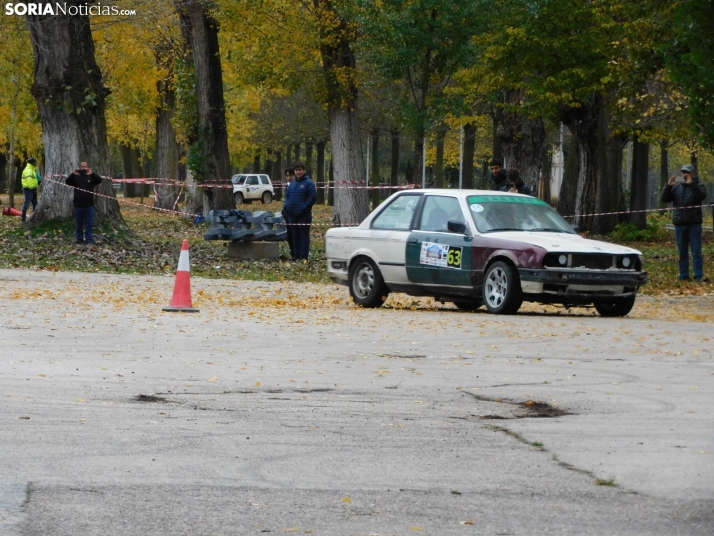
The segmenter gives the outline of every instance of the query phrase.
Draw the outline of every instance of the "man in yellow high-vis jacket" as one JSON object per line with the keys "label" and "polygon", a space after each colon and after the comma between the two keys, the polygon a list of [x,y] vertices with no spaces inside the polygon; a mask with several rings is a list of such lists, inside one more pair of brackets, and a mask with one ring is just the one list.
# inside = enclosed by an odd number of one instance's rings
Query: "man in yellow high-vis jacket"
{"label": "man in yellow high-vis jacket", "polygon": [[38,202],[37,199],[38,186],[41,181],[41,177],[36,167],[38,161],[33,157],[27,158],[27,163],[22,173],[22,187],[25,198],[22,213],[22,221],[25,222],[28,208],[32,204],[34,213]]}

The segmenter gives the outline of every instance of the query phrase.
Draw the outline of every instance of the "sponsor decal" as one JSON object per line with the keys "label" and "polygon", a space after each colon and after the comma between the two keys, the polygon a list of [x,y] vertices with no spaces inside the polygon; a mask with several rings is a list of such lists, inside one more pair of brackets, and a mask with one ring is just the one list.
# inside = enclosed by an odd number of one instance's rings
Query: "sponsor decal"
{"label": "sponsor decal", "polygon": [[421,249],[419,262],[423,265],[433,266],[446,268],[461,269],[463,251],[463,247],[456,247],[423,241]]}

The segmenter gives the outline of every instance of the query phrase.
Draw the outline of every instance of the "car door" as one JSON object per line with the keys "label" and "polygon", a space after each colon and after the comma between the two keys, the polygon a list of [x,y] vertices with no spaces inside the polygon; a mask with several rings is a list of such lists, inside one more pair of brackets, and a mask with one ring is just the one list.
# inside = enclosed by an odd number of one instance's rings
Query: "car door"
{"label": "car door", "polygon": [[407,239],[407,251],[406,255],[407,273],[410,282],[432,286],[461,287],[472,288],[471,275],[471,248],[474,240],[470,233],[457,233],[448,229],[448,221],[467,222],[460,200],[457,196],[430,194],[425,196],[415,227]]}
{"label": "car door", "polygon": [[257,175],[249,175],[246,180],[246,199],[260,199],[260,191],[261,189],[259,179]]}
{"label": "car door", "polygon": [[[406,251],[406,243],[411,231],[415,214],[421,198],[421,193],[410,193],[396,196],[372,221],[369,229],[364,236],[354,236],[353,250],[363,249],[371,252],[386,283],[402,284],[407,282],[405,257]],[[364,241],[361,245],[360,240]]]}

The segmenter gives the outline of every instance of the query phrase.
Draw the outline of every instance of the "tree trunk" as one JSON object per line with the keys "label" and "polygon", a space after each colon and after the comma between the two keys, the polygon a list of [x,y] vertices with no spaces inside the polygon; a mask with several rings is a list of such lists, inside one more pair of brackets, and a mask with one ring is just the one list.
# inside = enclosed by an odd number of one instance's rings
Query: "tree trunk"
{"label": "tree trunk", "polygon": [[[393,188],[399,185],[399,169],[400,147],[400,131],[396,128],[391,131],[391,163],[390,184]],[[394,188],[389,191],[390,194],[396,192]]]}
{"label": "tree trunk", "polygon": [[476,142],[476,138],[477,130],[475,125],[471,123],[464,125],[464,137],[462,171],[462,189],[470,189],[474,188],[474,161]]}
{"label": "tree trunk", "polygon": [[[109,172],[109,156],[104,109],[108,89],[104,87],[101,73],[94,58],[94,45],[88,16],[80,15],[33,15],[26,18],[31,35],[35,62],[35,75],[32,92],[37,103],[42,124],[45,158],[44,162],[46,175],[67,174],[79,167],[81,161],[86,161],[93,171],[101,175]],[[73,190],[64,184],[64,179],[53,178],[43,181],[43,192],[36,210],[27,223],[32,227],[54,219],[65,220],[73,218]],[[115,231],[128,229],[123,218],[110,181],[104,180],[95,190],[96,223]],[[85,4],[83,1],[73,0],[66,3],[73,5]]]}
{"label": "tree trunk", "polygon": [[633,140],[633,159],[630,194],[630,210],[629,219],[630,223],[634,223],[638,229],[645,229],[647,222],[647,212],[642,212],[648,208],[648,188],[649,154],[650,144],[641,142],[636,135]]}
{"label": "tree trunk", "polygon": [[503,152],[501,139],[498,135],[498,130],[502,120],[504,112],[502,107],[498,106],[493,110],[492,114],[492,158],[504,161],[504,165],[507,164],[510,168],[510,162],[505,162]]}
{"label": "tree trunk", "polygon": [[271,180],[274,185],[275,200],[279,201],[282,200],[283,187],[277,185],[278,183],[282,184],[284,181],[283,169],[282,154],[280,151],[275,154],[275,161],[272,167]]}
{"label": "tree trunk", "polygon": [[[662,192],[669,180],[669,161],[668,156],[669,140],[664,139],[658,141],[660,148],[660,174],[659,191]],[[666,208],[668,204],[664,203],[660,203],[660,208]]]}
{"label": "tree trunk", "polygon": [[436,182],[436,188],[445,188],[444,159],[444,150],[446,131],[445,129],[440,128],[437,133],[436,148],[436,155],[434,171]]}
{"label": "tree trunk", "polygon": [[414,143],[414,151],[415,163],[413,175],[414,177],[414,183],[424,187],[426,186],[426,182],[424,165],[425,143],[426,130],[421,126],[418,130]]}
{"label": "tree trunk", "polygon": [[622,159],[621,139],[612,136],[610,128],[610,117],[606,110],[605,97],[598,95],[592,98],[592,102],[577,109],[569,109],[564,115],[563,121],[570,130],[578,145],[579,161],[579,171],[574,203],[575,223],[583,229],[599,234],[610,233],[619,220],[618,215],[601,214],[622,210],[623,198],[620,180]]}
{"label": "tree trunk", "polygon": [[328,181],[329,187],[327,191],[327,202],[328,206],[334,207],[335,190],[334,183],[334,157],[332,152],[330,160],[329,165]]}
{"label": "tree trunk", "polygon": [[[334,161],[334,179],[338,186],[365,178],[365,167],[361,144],[361,133],[359,121],[358,92],[356,81],[356,61],[350,38],[350,31],[347,24],[329,0],[314,0],[315,9],[324,13],[318,13],[318,19],[324,22],[320,25],[321,52],[327,97],[332,153]],[[348,188],[337,188],[335,192],[333,222],[338,225],[358,225],[369,213],[369,201],[366,189]]]}
{"label": "tree trunk", "polygon": [[8,184],[7,177],[7,161],[8,161],[6,153],[0,153],[0,193],[5,192],[7,188]]}
{"label": "tree trunk", "polygon": [[181,188],[174,183],[178,180],[179,147],[176,138],[176,133],[172,121],[176,108],[176,102],[174,90],[168,81],[163,80],[156,83],[162,101],[156,116],[156,150],[155,154],[157,182],[154,186],[155,199],[154,206],[166,210],[174,210],[177,204]]}
{"label": "tree trunk", "polygon": [[[563,151],[564,155],[564,164],[562,181],[560,189],[558,193],[558,212],[564,216],[570,216],[575,214],[575,203],[579,173],[579,168],[580,162],[578,146],[573,137],[568,137],[569,142],[564,143]],[[574,223],[574,218],[567,221]]]}
{"label": "tree trunk", "polygon": [[[195,72],[199,143],[203,145],[202,157],[203,161],[202,177],[196,177],[198,183],[214,183],[230,180],[231,169],[228,148],[222,73],[218,36],[219,24],[209,12],[209,2],[192,0],[175,0],[192,53]],[[211,209],[228,210],[234,207],[232,188],[203,188],[203,211],[206,215]]]}
{"label": "tree trunk", "polygon": [[261,171],[261,155],[259,151],[254,155],[253,168],[253,173],[260,173]]}
{"label": "tree trunk", "polygon": [[325,154],[327,141],[323,139],[316,143],[317,154],[317,175],[316,173],[317,199],[316,204],[321,205],[325,205],[325,193],[327,184],[325,174]]}
{"label": "tree trunk", "polygon": [[313,164],[313,153],[314,145],[312,141],[308,141],[306,144],[306,156],[305,160],[306,164],[306,173],[312,177],[314,169]]}
{"label": "tree trunk", "polygon": [[372,208],[376,208],[381,202],[380,178],[379,173],[379,129],[373,129],[370,134],[371,140],[371,152],[370,156],[371,160],[370,165],[370,186],[375,189],[370,190],[371,196]]}
{"label": "tree trunk", "polygon": [[[527,184],[533,186],[537,184],[541,169],[546,135],[544,123],[541,118],[531,120],[516,112],[510,111],[505,111],[502,116],[501,121],[497,129],[497,134],[501,142],[504,160],[508,163],[508,169],[519,169],[521,177]],[[524,98],[524,90],[506,91],[506,103],[516,107]]]}

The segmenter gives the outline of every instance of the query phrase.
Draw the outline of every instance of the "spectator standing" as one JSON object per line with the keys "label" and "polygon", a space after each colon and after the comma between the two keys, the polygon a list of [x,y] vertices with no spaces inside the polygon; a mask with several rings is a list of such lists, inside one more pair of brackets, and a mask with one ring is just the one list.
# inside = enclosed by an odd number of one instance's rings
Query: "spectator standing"
{"label": "spectator standing", "polygon": [[41,181],[41,177],[36,167],[37,161],[33,156],[27,159],[26,167],[23,170],[21,179],[24,196],[24,202],[22,212],[22,222],[26,222],[26,217],[29,206],[32,204],[33,210],[33,214],[37,206],[38,200],[37,192],[39,184]]}
{"label": "spectator standing", "polygon": [[290,185],[286,194],[286,199],[283,210],[287,212],[293,227],[292,234],[295,260],[307,260],[309,256],[310,240],[310,231],[312,219],[312,208],[317,198],[316,186],[311,178],[306,172],[305,164],[297,161],[293,166],[296,178]]}
{"label": "spectator standing", "polygon": [[503,187],[508,185],[507,171],[503,167],[503,162],[497,159],[492,159],[489,164],[491,171],[491,185],[490,189],[494,191],[501,191]]}
{"label": "spectator standing", "polygon": [[513,168],[507,171],[507,177],[508,183],[502,187],[500,191],[513,193],[517,193],[532,196],[532,190],[524,181],[521,177],[518,169]]}
{"label": "spectator standing", "polygon": [[[287,241],[289,247],[291,260],[295,260],[295,254],[293,236],[293,228],[290,224],[290,216],[284,208],[282,214],[286,224]],[[295,179],[295,172],[293,168],[285,168],[284,173],[286,183],[285,190],[285,196],[284,207],[287,205],[290,187],[293,183]]]}
{"label": "spectator standing", "polygon": [[76,244],[82,244],[86,243],[89,244],[93,243],[94,207],[94,188],[102,182],[102,178],[91,170],[86,162],[81,162],[80,169],[74,171],[66,180],[66,184],[74,188],[74,196],[73,200],[76,229]]}
{"label": "spectator standing", "polygon": [[691,247],[694,269],[694,277],[697,282],[705,281],[703,270],[702,241],[702,211],[700,205],[706,197],[706,189],[699,181],[693,166],[688,164],[681,168],[683,182],[677,182],[676,176],[672,176],[662,192],[661,201],[665,203],[672,202],[674,207],[673,220],[679,253],[679,281],[686,281],[690,280],[689,269],[689,247]]}

